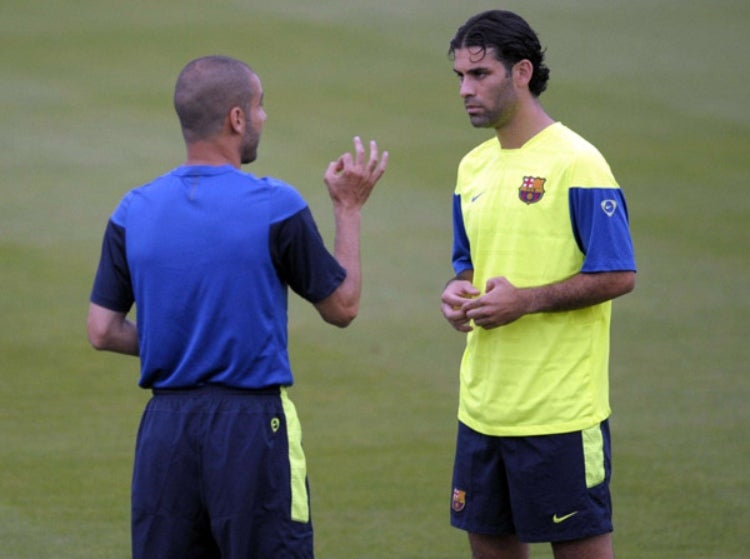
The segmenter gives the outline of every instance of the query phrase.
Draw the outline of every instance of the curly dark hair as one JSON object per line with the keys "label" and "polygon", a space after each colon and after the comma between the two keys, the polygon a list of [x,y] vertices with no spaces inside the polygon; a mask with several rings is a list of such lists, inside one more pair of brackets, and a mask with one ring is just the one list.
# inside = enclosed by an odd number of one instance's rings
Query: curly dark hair
{"label": "curly dark hair", "polygon": [[546,89],[550,71],[544,62],[545,51],[542,47],[537,35],[525,20],[513,12],[501,10],[490,10],[475,15],[459,28],[450,43],[449,56],[453,57],[456,50],[469,47],[478,49],[482,52],[493,50],[497,59],[509,70],[519,61],[526,59],[532,63],[534,70],[529,85],[530,92],[537,97]]}

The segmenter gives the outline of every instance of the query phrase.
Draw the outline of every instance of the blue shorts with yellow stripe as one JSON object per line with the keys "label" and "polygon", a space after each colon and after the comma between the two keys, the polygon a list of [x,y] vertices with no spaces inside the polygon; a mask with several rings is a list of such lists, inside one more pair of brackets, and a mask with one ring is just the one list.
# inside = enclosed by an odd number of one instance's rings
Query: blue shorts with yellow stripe
{"label": "blue shorts with yellow stripe", "polygon": [[497,437],[480,434],[459,422],[453,478],[453,489],[451,509],[451,525],[469,532],[490,535],[516,534],[521,541],[530,543],[568,541],[612,532],[612,511],[609,487],[611,472],[611,452],[608,420],[589,429],[571,433],[525,437]]}
{"label": "blue shorts with yellow stripe", "polygon": [[219,387],[207,387],[198,389],[155,391],[144,412],[137,439],[132,490],[132,543],[134,559],[269,558],[309,559],[313,557],[313,535],[310,517],[305,458],[301,446],[301,430],[294,406],[283,388],[255,391],[236,390]]}

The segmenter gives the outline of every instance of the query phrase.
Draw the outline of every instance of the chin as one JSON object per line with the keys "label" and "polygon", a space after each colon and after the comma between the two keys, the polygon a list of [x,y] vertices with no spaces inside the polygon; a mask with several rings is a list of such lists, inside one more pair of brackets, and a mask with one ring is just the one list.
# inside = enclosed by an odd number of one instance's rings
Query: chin
{"label": "chin", "polygon": [[471,119],[471,123],[474,128],[488,128],[492,127],[490,123],[485,119],[475,119],[477,120]]}
{"label": "chin", "polygon": [[257,158],[257,153],[254,153],[250,154],[244,154],[241,158],[241,164],[245,165],[254,162]]}

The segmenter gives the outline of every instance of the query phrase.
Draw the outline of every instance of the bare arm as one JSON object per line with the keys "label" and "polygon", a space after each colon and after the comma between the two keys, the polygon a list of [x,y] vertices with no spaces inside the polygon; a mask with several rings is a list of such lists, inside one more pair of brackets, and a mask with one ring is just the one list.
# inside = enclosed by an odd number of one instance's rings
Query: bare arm
{"label": "bare arm", "polygon": [[347,272],[346,278],[333,293],[323,300],[314,305],[325,321],[341,327],[346,326],[357,316],[361,292],[360,239],[361,209],[369,197],[375,185],[385,171],[388,160],[388,151],[379,158],[377,145],[374,141],[370,142],[369,160],[365,161],[365,149],[358,136],[354,140],[355,154],[346,153],[330,164],[324,176],[333,205],[335,222],[335,233],[334,256]]}
{"label": "bare arm", "polygon": [[90,302],[87,323],[87,333],[89,341],[95,349],[112,351],[135,356],[139,355],[139,348],[137,330],[135,323],[127,318],[125,313],[116,312]]}
{"label": "bare arm", "polygon": [[632,291],[635,285],[635,272],[621,271],[622,272],[579,273],[563,281],[538,287],[518,288],[514,286],[504,277],[491,278],[487,283],[485,293],[464,303],[461,308],[468,320],[473,320],[477,326],[487,329],[491,329],[508,324],[527,314],[575,310],[608,301]]}

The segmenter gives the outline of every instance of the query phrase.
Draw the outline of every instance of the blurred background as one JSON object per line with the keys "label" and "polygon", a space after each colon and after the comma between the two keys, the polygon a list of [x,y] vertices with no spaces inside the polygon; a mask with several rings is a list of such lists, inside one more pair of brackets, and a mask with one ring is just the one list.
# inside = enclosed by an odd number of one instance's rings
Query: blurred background
{"label": "blurred background", "polygon": [[[343,332],[323,324],[310,306],[292,297],[289,328],[296,384],[291,393],[303,422],[319,558],[468,558],[466,535],[449,527],[450,479],[456,423],[457,371],[464,340],[440,317],[438,296],[450,275],[451,201],[457,163],[466,152],[492,134],[469,126],[446,51],[456,28],[476,12],[494,7],[515,10],[530,22],[546,47],[551,80],[542,100],[549,113],[594,143],[608,160],[627,197],[639,269],[637,291],[614,303],[612,361],[615,541],[617,556],[646,559],[747,558],[750,515],[748,330],[750,253],[748,175],[750,171],[750,112],[747,107],[750,6],[746,0],[680,2],[665,0],[478,1],[253,0],[219,1],[3,0],[0,4],[0,531],[3,558],[121,558],[129,556],[129,488],[135,432],[148,393],[137,388],[137,360],[91,350],[84,335],[88,297],[107,218],[125,192],[182,163],[185,151],[170,99],[177,74],[189,59],[208,54],[227,54],[248,62],[263,80],[268,118],[256,163],[245,170],[293,183],[309,202],[324,236],[332,247],[333,217],[321,175],[329,161],[351,148],[353,135],[376,139],[391,155],[390,168],[365,209],[363,231],[364,295],[360,318]],[[533,546],[533,558],[552,557],[546,546]]]}

